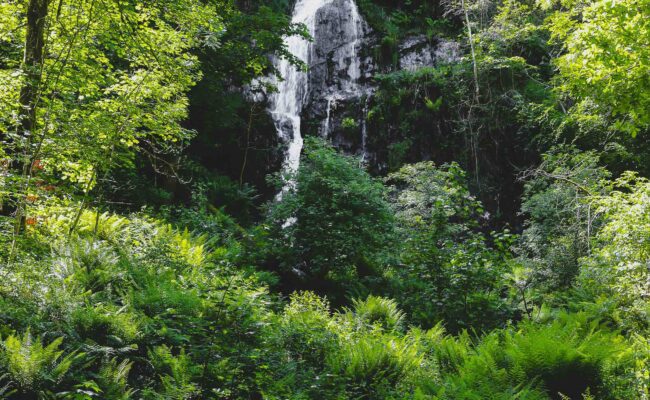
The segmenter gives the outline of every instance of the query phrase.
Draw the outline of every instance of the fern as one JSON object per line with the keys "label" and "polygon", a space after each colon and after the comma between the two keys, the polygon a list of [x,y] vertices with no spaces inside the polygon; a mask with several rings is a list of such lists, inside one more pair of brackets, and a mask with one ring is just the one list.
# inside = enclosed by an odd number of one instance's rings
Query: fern
{"label": "fern", "polygon": [[63,378],[74,363],[84,357],[83,353],[71,353],[62,358],[63,351],[58,349],[64,340],[59,337],[44,347],[40,339],[34,339],[28,330],[22,337],[10,336],[2,342],[2,350],[1,357],[2,363],[8,372],[8,378],[16,387],[18,392],[25,393],[35,393],[47,386],[58,384]]}
{"label": "fern", "polygon": [[74,239],[69,241],[55,243],[53,247],[54,259],[52,265],[52,274],[71,288],[78,288],[82,291],[89,291],[96,292],[106,289],[110,284],[119,283],[128,286],[126,273],[119,265],[121,260],[114,247],[106,242],[93,239]]}
{"label": "fern", "polygon": [[193,378],[199,374],[201,368],[192,364],[191,359],[182,348],[178,355],[174,356],[171,349],[164,345],[155,348],[149,352],[149,358],[159,374],[162,388],[162,393],[154,394],[155,398],[168,399],[184,399],[195,398],[200,392],[199,387],[193,382]]}
{"label": "fern", "polygon": [[118,400],[124,400],[132,398],[133,390],[128,387],[128,376],[133,364],[129,359],[125,359],[118,363],[116,358],[111,359],[100,368],[97,379],[99,386],[102,390],[103,394],[107,398]]}
{"label": "fern", "polygon": [[404,313],[398,309],[397,303],[394,300],[370,295],[364,301],[356,300],[353,301],[353,309],[356,316],[364,323],[370,325],[378,325],[387,330],[392,331],[401,329],[404,319]]}
{"label": "fern", "polygon": [[0,399],[10,398],[12,395],[16,393],[16,390],[12,388],[14,386],[10,376],[8,373],[4,373],[6,374],[0,375],[0,385],[5,384],[3,385],[5,386],[0,386]]}
{"label": "fern", "polygon": [[404,339],[399,339],[388,336],[362,336],[356,340],[343,343],[339,352],[332,354],[328,362],[331,369],[337,373],[345,377],[353,391],[370,394],[382,386],[395,387],[406,375],[409,371],[418,368],[423,360],[416,347]]}

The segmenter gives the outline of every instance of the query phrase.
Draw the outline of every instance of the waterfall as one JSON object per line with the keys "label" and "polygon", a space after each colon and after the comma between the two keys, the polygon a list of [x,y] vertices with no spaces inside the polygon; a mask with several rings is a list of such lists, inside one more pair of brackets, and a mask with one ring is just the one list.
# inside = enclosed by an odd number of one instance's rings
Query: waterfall
{"label": "waterfall", "polygon": [[[289,144],[284,163],[285,170],[289,172],[295,172],[299,165],[299,161],[303,143],[300,124],[301,124],[300,115],[308,93],[308,73],[295,67],[285,58],[277,60],[276,67],[283,80],[276,81],[277,93],[272,94],[270,98],[270,106],[269,110],[274,121],[279,135],[284,142]],[[292,23],[301,23],[305,25],[309,33],[313,38],[315,31],[316,12],[324,5],[333,0],[298,0],[293,8]],[[300,36],[295,35],[284,38],[288,50],[299,59],[308,65],[310,61],[311,43]]]}
{"label": "waterfall", "polygon": [[329,134],[330,126],[331,115],[331,111],[334,100],[333,96],[328,96],[327,100],[326,113],[326,117],[324,123],[323,131],[320,135],[324,138],[328,138]]}
{"label": "waterfall", "polygon": [[354,1],[350,0],[351,24],[351,41],[344,46],[343,56],[339,60],[339,67],[342,69],[346,67],[345,62],[349,59],[350,63],[347,69],[349,80],[346,81],[348,84],[347,90],[353,92],[358,88],[358,80],[361,74],[360,64],[360,60],[357,53],[359,41],[362,35],[361,19],[357,5]]}
{"label": "waterfall", "polygon": [[[342,35],[336,39],[344,39],[335,61],[339,71],[344,71],[347,76],[339,80],[339,86],[331,89],[327,98],[327,117],[324,123],[322,135],[326,137],[330,129],[329,111],[337,99],[359,94],[358,80],[361,75],[361,64],[358,54],[359,43],[363,36],[363,23],[354,0],[297,0],[293,10],[292,23],[303,23],[316,43],[317,13],[324,6],[330,4],[334,7],[340,7],[335,3],[342,2],[350,11]],[[301,113],[305,105],[309,100],[309,72],[298,69],[285,59],[277,59],[275,65],[282,79],[274,81],[278,91],[270,96],[269,111],[273,119],[279,136],[288,146],[283,168],[288,172],[294,172],[298,169],[303,142],[301,131]],[[288,50],[307,65],[311,66],[314,56],[314,43],[299,36],[291,36],[284,39]],[[285,187],[277,197],[281,198],[283,192],[295,184],[291,181],[285,183]]]}
{"label": "waterfall", "polygon": [[361,130],[361,139],[362,143],[361,147],[362,155],[361,160],[366,162],[367,152],[367,121],[369,109],[370,95],[366,95],[365,99],[362,113]]}

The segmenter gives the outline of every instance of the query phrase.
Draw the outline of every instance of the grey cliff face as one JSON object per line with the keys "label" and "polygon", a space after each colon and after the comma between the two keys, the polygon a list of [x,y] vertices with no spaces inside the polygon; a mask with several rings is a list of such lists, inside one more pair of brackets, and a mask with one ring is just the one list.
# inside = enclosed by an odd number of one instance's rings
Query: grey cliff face
{"label": "grey cliff face", "polygon": [[[366,125],[367,114],[372,105],[372,96],[376,89],[372,78],[378,72],[388,72],[386,66],[380,67],[373,57],[381,39],[374,33],[362,17],[353,0],[330,0],[319,7],[313,16],[313,41],[309,47],[307,85],[300,116],[302,135],[317,135],[330,139],[334,145],[346,153],[361,155],[367,163],[376,163],[380,161],[374,159],[372,149],[367,146],[367,135],[372,136],[372,132],[367,132]],[[417,35],[405,39],[397,46],[398,62],[391,68],[413,71],[419,68],[457,61],[460,56],[459,43]],[[278,130],[288,137],[292,127],[279,124]]]}
{"label": "grey cliff face", "polygon": [[330,135],[340,130],[344,118],[351,118],[358,126],[361,116],[357,109],[360,102],[369,92],[368,82],[374,72],[374,66],[371,58],[363,54],[369,48],[368,35],[370,30],[359,14],[355,4],[348,0],[335,0],[318,10],[316,17],[316,26],[310,65],[309,82],[309,99],[304,110],[303,117],[313,122],[308,128],[310,133],[331,138],[336,145],[347,151],[353,152],[355,143],[340,134]]}
{"label": "grey cliff face", "polygon": [[417,35],[403,40],[398,49],[399,55],[399,68],[405,70],[414,71],[420,68],[428,66],[434,66],[441,63],[449,63],[458,61],[460,57],[460,47],[458,42],[439,39],[435,39],[435,43],[423,35]]}

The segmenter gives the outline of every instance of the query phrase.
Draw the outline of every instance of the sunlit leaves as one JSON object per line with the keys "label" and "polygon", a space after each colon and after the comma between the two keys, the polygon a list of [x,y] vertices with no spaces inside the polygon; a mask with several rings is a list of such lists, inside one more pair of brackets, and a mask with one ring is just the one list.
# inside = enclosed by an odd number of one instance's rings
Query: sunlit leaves
{"label": "sunlit leaves", "polygon": [[597,107],[596,112],[614,118],[614,130],[626,132],[633,136],[650,125],[650,53],[648,39],[650,35],[650,19],[648,15],[650,4],[649,0],[599,0],[583,7],[574,4],[571,11],[556,13],[550,20],[550,25],[555,37],[563,41],[567,52],[556,61],[562,75],[562,88],[581,101],[592,100]]}
{"label": "sunlit leaves", "polygon": [[[70,2],[52,2],[45,37],[47,44],[42,78],[37,103],[37,129],[33,132],[32,147],[24,149],[29,156],[51,161],[47,173],[61,175],[71,182],[81,183],[80,188],[92,187],[92,177],[100,171],[108,171],[122,160],[128,159],[144,140],[177,142],[187,140],[189,132],[181,128],[180,121],[187,116],[187,92],[201,76],[198,61],[192,50],[210,40],[213,46],[224,28],[218,11],[225,11],[228,6],[217,1],[203,2],[193,0],[149,3],[102,0],[98,1],[79,0]],[[17,69],[0,70],[0,81],[8,83],[2,86],[0,109],[0,132],[10,132],[15,124],[14,116],[20,79],[16,78]],[[20,39],[25,32],[19,21],[26,2],[3,5],[0,19],[7,27],[14,26],[15,34]],[[24,144],[13,140],[9,145],[20,151]]]}
{"label": "sunlit leaves", "polygon": [[650,328],[650,272],[648,268],[650,261],[650,182],[646,179],[640,178],[633,173],[626,173],[616,181],[616,189],[607,196],[594,198],[593,202],[597,212],[601,214],[605,222],[596,239],[597,247],[593,254],[583,260],[582,284],[604,296],[613,297],[618,305],[617,320],[623,326],[637,330]]}

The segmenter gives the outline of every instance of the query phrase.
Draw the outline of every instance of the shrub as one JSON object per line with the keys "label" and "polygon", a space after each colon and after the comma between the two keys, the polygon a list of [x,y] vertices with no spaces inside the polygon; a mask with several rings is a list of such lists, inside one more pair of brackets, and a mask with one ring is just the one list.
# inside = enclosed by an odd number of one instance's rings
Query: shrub
{"label": "shrub", "polygon": [[[392,208],[396,216],[398,236],[400,240],[395,255],[398,260],[384,273],[390,283],[389,292],[404,308],[410,318],[409,322],[428,328],[443,319],[451,332],[457,332],[465,328],[488,329],[502,325],[510,316],[510,308],[503,293],[505,285],[504,277],[509,268],[508,233],[487,237],[478,231],[477,217],[483,213],[482,206],[469,192],[464,171],[456,164],[437,167],[429,161],[405,166],[387,177]],[[487,244],[489,240],[500,246],[492,248]]]}
{"label": "shrub", "polygon": [[616,309],[612,314],[617,323],[622,327],[633,332],[647,332],[650,328],[650,273],[648,266],[650,259],[650,197],[650,181],[639,177],[632,173],[627,173],[615,182],[615,189],[607,196],[595,197],[592,204],[597,212],[601,214],[603,221],[602,229],[596,234],[595,249],[591,254],[581,260],[582,265],[579,287],[591,294],[592,299],[602,297],[615,301]]}
{"label": "shrub", "polygon": [[74,310],[71,317],[73,326],[80,337],[87,340],[91,340],[104,345],[122,346],[136,342],[141,336],[139,317],[135,314],[129,312],[121,308],[100,305],[93,307],[85,307]]}
{"label": "shrub", "polygon": [[583,394],[590,393],[601,399],[629,398],[632,394],[631,389],[623,389],[617,380],[625,376],[625,371],[631,367],[629,346],[623,337],[599,325],[597,321],[590,321],[585,314],[563,314],[546,326],[525,321],[519,328],[509,328],[502,333],[496,332],[484,337],[458,369],[458,374],[450,376],[447,381],[449,398],[471,398],[470,393],[492,399],[498,393],[532,399],[545,398],[561,399],[565,395],[572,399],[581,399]]}
{"label": "shrub", "polygon": [[127,400],[133,398],[134,390],[128,386],[128,376],[131,370],[133,363],[127,359],[118,362],[116,358],[112,358],[102,365],[97,376],[97,382],[103,396],[108,399],[121,400]]}
{"label": "shrub", "polygon": [[397,303],[390,299],[370,295],[364,300],[353,300],[353,309],[354,313],[362,322],[371,326],[377,325],[389,331],[401,330],[404,318],[404,313],[398,309]]}
{"label": "shrub", "polygon": [[328,365],[334,372],[344,377],[350,397],[376,399],[389,398],[398,392],[397,388],[410,370],[419,368],[421,361],[421,357],[414,346],[404,339],[393,338],[389,336],[365,335],[353,340],[346,339],[342,344],[341,351],[331,355],[328,359]]}
{"label": "shrub", "polygon": [[293,293],[290,302],[285,308],[280,320],[280,326],[279,333],[281,337],[282,347],[288,351],[291,358],[295,360],[304,360],[313,365],[319,365],[329,352],[336,350],[337,346],[335,333],[330,325],[332,324],[328,301],[310,292]]}
{"label": "shrub", "polygon": [[306,289],[329,295],[331,301],[342,303],[346,292],[361,288],[365,278],[379,275],[373,267],[381,251],[389,240],[392,227],[392,215],[384,197],[384,187],[359,166],[358,160],[338,153],[322,140],[311,138],[305,141],[306,145],[298,171],[285,179],[295,183],[286,186],[280,201],[271,202],[268,219],[271,230],[269,238],[272,244],[272,259],[268,262],[278,264],[278,271],[282,274],[286,290]]}
{"label": "shrub", "polygon": [[539,290],[546,292],[570,287],[579,273],[578,259],[588,254],[591,237],[597,230],[599,223],[598,215],[588,201],[590,196],[596,196],[607,191],[602,182],[611,174],[599,164],[598,154],[594,152],[580,152],[571,146],[562,146],[553,149],[543,156],[543,163],[537,169],[527,172],[521,211],[527,218],[524,230],[518,242],[518,251],[521,263],[531,271],[532,286]]}

